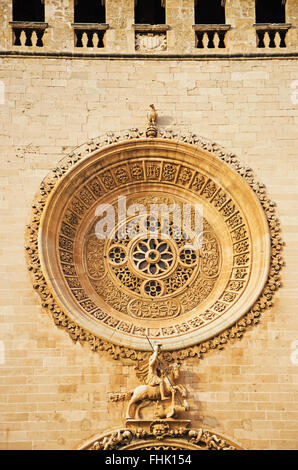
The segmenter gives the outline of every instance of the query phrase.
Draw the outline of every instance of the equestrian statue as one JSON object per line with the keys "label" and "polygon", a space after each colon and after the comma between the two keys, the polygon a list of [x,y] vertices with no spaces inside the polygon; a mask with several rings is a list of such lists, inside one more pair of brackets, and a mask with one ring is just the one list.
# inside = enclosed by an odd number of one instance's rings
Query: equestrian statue
{"label": "equestrian statue", "polygon": [[153,351],[148,360],[138,364],[136,371],[137,377],[144,383],[138,386],[132,391],[122,394],[113,394],[109,399],[116,401],[127,398],[130,398],[127,408],[126,419],[129,420],[141,419],[140,413],[141,409],[155,401],[156,411],[156,418],[176,418],[178,413],[189,410],[189,405],[186,399],[187,394],[186,389],[183,385],[177,383],[179,376],[179,372],[180,364],[176,363],[172,363],[166,367],[158,356],[161,351],[161,344],[152,345]]}

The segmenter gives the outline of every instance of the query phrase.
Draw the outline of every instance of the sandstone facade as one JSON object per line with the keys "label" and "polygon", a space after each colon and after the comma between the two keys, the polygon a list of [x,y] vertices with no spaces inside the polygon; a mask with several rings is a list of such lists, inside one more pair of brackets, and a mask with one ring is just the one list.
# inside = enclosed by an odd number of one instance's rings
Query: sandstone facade
{"label": "sandstone facade", "polygon": [[[34,196],[43,177],[74,147],[103,133],[131,128],[144,128],[146,111],[150,103],[154,103],[159,113],[160,128],[186,129],[221,144],[254,170],[277,205],[283,229],[285,267],[282,273],[283,285],[275,299],[274,306],[262,315],[260,324],[246,332],[242,340],[227,345],[224,350],[211,353],[202,360],[189,359],[183,363],[184,380],[190,393],[191,410],[190,417],[195,427],[208,426],[235,439],[250,449],[297,449],[297,379],[298,355],[297,292],[296,281],[298,260],[296,246],[298,238],[297,139],[298,104],[297,29],[289,29],[286,48],[256,49],[256,32],[254,28],[254,1],[227,0],[227,23],[233,26],[227,37],[227,49],[202,51],[194,47],[193,4],[191,0],[167,0],[168,48],[162,53],[139,57],[135,49],[132,1],[107,0],[107,20],[106,47],[99,50],[84,48],[78,52],[73,43],[72,10],[55,0],[46,4],[47,27],[44,48],[11,45],[11,2],[1,2],[0,59],[0,80],[1,218],[0,354],[0,449],[70,449],[95,432],[122,425],[125,414],[125,403],[108,402],[109,393],[133,389],[138,383],[129,360],[114,360],[105,353],[93,353],[87,348],[73,342],[63,331],[58,329],[42,308],[38,296],[34,293],[25,262],[24,233]],[[297,27],[298,9],[296,0],[287,0],[287,22]]]}

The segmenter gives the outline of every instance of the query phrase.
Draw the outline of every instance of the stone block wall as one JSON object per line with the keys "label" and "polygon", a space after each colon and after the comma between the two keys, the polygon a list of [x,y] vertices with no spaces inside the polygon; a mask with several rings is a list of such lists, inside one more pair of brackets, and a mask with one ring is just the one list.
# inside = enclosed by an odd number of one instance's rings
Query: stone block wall
{"label": "stone block wall", "polygon": [[[250,449],[296,449],[298,444],[297,431],[298,330],[297,315],[298,294],[297,289],[298,196],[297,173],[298,69],[294,56],[274,58],[186,58],[88,57],[4,55],[0,51],[0,155],[1,159],[0,208],[0,449],[70,449],[95,432],[123,424],[126,402],[113,403],[107,400],[111,392],[130,390],[138,384],[131,362],[112,359],[103,353],[96,354],[79,344],[74,344],[64,331],[59,330],[41,308],[40,299],[33,290],[25,262],[24,247],[24,231],[29,218],[33,197],[42,179],[72,148],[101,133],[133,127],[144,128],[148,105],[154,102],[159,114],[158,126],[191,130],[223,145],[252,167],[277,205],[286,244],[284,255],[287,264],[282,273],[283,285],[276,297],[274,307],[262,315],[260,324],[247,331],[242,339],[227,345],[223,351],[210,353],[201,361],[193,359],[182,363],[183,378],[189,392],[192,427],[208,426],[237,440]],[[232,5],[242,14],[237,21],[242,22],[243,34],[238,50],[251,52],[253,37],[244,33],[246,21],[252,14],[251,1],[227,1],[228,12]],[[133,39],[124,31],[131,21],[117,18],[109,35],[114,44],[127,41],[125,48],[133,48]],[[0,44],[3,50],[10,49],[7,27],[1,26]],[[187,12],[189,0],[173,2],[182,8],[185,22],[193,22]],[[1,13],[8,22],[10,13],[9,2],[0,2]],[[47,8],[59,20],[63,15],[53,1]],[[288,0],[287,9],[297,21],[296,1]],[[65,24],[60,27],[62,37],[72,37],[70,25]],[[72,50],[71,41],[66,39],[62,50]]]}

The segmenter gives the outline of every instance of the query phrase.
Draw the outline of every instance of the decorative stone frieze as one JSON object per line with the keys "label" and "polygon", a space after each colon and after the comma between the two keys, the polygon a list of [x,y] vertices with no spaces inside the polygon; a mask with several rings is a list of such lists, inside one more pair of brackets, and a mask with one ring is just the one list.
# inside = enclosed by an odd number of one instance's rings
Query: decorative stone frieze
{"label": "decorative stone frieze", "polygon": [[99,434],[92,437],[79,446],[78,450],[152,450],[245,450],[240,445],[221,435],[210,430],[189,428],[184,422],[166,420],[155,420],[157,421],[139,423],[139,428],[135,424],[129,427],[113,430],[103,434]]}

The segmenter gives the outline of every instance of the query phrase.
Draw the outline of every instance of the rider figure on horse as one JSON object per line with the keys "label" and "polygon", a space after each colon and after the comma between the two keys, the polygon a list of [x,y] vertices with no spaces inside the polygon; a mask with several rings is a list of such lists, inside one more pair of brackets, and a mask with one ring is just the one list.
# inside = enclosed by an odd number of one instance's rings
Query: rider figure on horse
{"label": "rider figure on horse", "polygon": [[161,371],[160,370],[160,362],[158,358],[158,355],[161,350],[161,344],[159,343],[154,347],[154,351],[153,353],[149,358],[149,368],[148,372],[147,381],[146,381],[148,385],[155,386],[159,385],[160,388],[161,400],[165,400],[168,398],[165,394],[164,380],[160,375]]}

